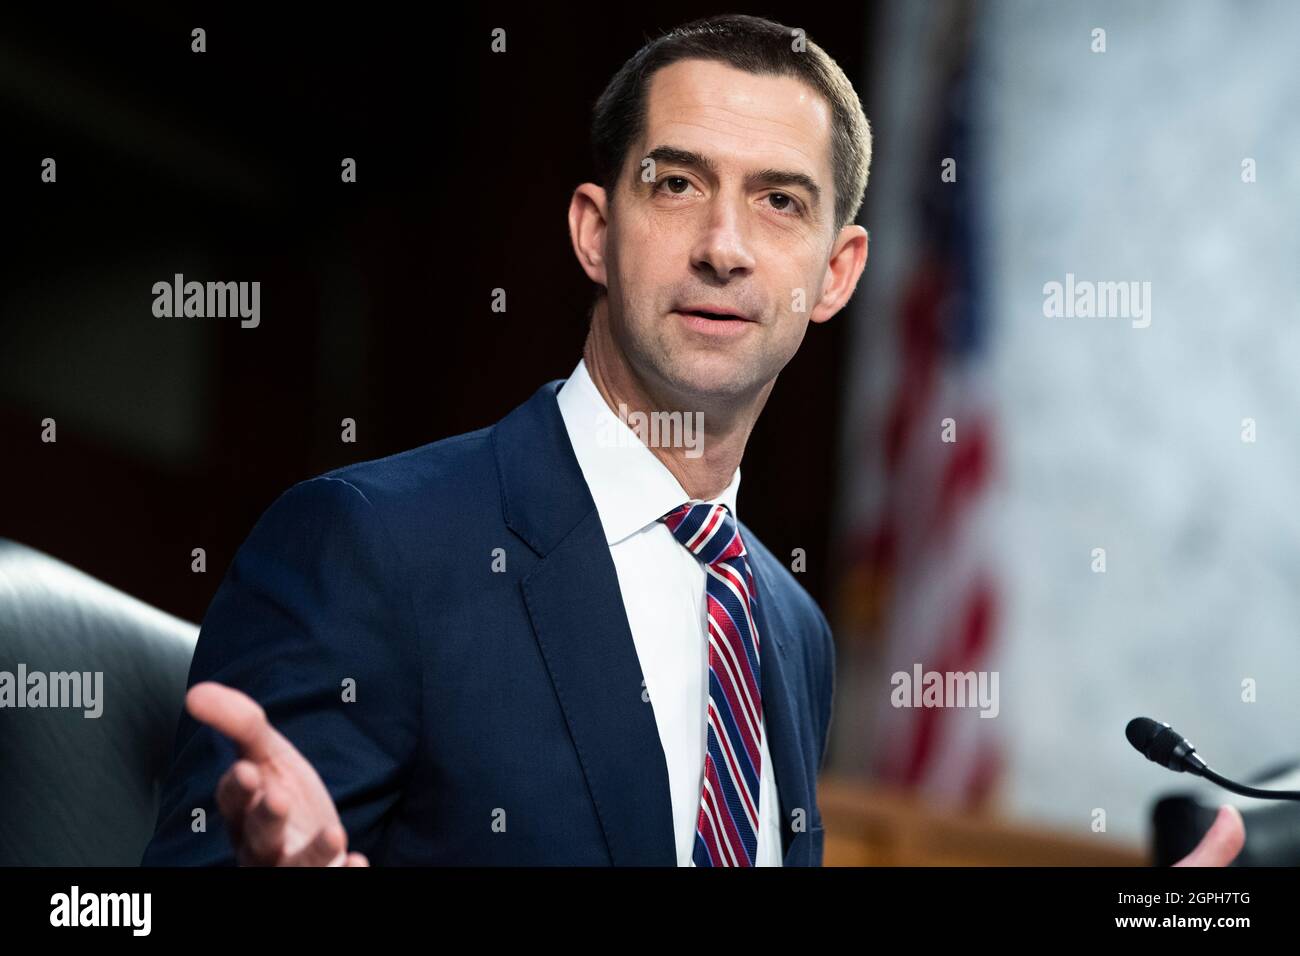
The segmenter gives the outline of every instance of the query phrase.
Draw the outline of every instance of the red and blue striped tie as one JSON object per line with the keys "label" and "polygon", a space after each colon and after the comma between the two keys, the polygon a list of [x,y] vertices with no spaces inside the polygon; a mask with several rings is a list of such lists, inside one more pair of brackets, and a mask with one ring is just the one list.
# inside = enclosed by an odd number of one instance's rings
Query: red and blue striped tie
{"label": "red and blue striped tie", "polygon": [[702,790],[692,861],[698,866],[755,866],[760,803],[762,712],[759,676],[759,637],[752,613],[757,599],[743,541],[735,521],[725,505],[691,501],[661,517],[676,539],[695,555],[705,567],[709,656],[709,694],[707,718],[707,741]]}

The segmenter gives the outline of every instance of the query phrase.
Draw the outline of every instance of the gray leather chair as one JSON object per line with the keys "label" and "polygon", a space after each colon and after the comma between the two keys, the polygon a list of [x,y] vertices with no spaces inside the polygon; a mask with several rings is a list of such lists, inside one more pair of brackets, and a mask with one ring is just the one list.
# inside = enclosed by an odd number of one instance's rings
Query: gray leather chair
{"label": "gray leather chair", "polygon": [[[0,673],[13,687],[21,665],[27,673],[102,673],[101,715],[87,718],[86,699],[80,708],[0,706],[0,866],[93,865],[137,866],[155,826],[161,782],[169,764],[199,626],[157,610],[47,555],[14,542],[0,539]],[[71,684],[57,678],[66,699],[71,699]]]}

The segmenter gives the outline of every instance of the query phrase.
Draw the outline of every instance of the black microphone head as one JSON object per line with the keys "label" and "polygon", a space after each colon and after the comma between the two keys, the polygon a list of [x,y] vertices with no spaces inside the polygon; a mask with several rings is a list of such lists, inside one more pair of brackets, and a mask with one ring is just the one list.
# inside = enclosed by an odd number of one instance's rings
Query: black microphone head
{"label": "black microphone head", "polygon": [[1134,748],[1146,755],[1146,749],[1162,728],[1170,726],[1146,717],[1138,717],[1133,719],[1127,724],[1125,732],[1128,740]]}
{"label": "black microphone head", "polygon": [[1194,746],[1171,728],[1169,724],[1138,716],[1128,723],[1125,733],[1132,746],[1149,759],[1172,770],[1183,772],[1190,769],[1198,773],[1196,767],[1202,763],[1198,757],[1192,765],[1188,762],[1195,750]]}

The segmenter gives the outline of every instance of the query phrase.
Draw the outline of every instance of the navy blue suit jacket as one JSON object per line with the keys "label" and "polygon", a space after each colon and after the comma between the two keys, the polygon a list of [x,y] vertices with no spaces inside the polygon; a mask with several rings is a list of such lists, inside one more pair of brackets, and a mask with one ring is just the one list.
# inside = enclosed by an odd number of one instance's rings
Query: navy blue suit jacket
{"label": "navy blue suit jacket", "polygon": [[[335,800],[350,843],[376,865],[676,865],[676,852],[667,768],[605,535],[558,410],[556,379],[493,426],[331,472],[289,488],[267,509],[236,554],[202,623],[188,684],[211,679],[243,690],[263,705],[271,722],[315,767]],[[824,839],[815,783],[826,752],[834,683],[834,646],[824,615],[785,566],[741,523],[758,594],[762,701],[779,796],[784,864],[821,865]],[[143,855],[142,865],[234,864],[233,850],[214,798],[216,783],[237,756],[232,742],[182,713],[154,836]]]}

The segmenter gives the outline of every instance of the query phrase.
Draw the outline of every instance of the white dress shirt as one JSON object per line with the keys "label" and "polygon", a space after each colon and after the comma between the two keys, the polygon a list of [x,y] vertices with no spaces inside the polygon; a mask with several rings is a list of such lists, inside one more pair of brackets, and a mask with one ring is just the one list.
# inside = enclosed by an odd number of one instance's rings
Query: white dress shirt
{"label": "white dress shirt", "polygon": [[[691,499],[676,478],[604,400],[581,360],[556,397],[578,463],[595,503],[617,573],[623,601],[653,711],[668,770],[678,865],[692,865],[707,742],[708,664],[706,573],[702,564],[658,518]],[[757,865],[782,866],[778,794],[771,762],[764,719],[761,743],[761,779]],[[711,502],[723,502],[735,517],[740,471],[738,467],[728,487]]]}

